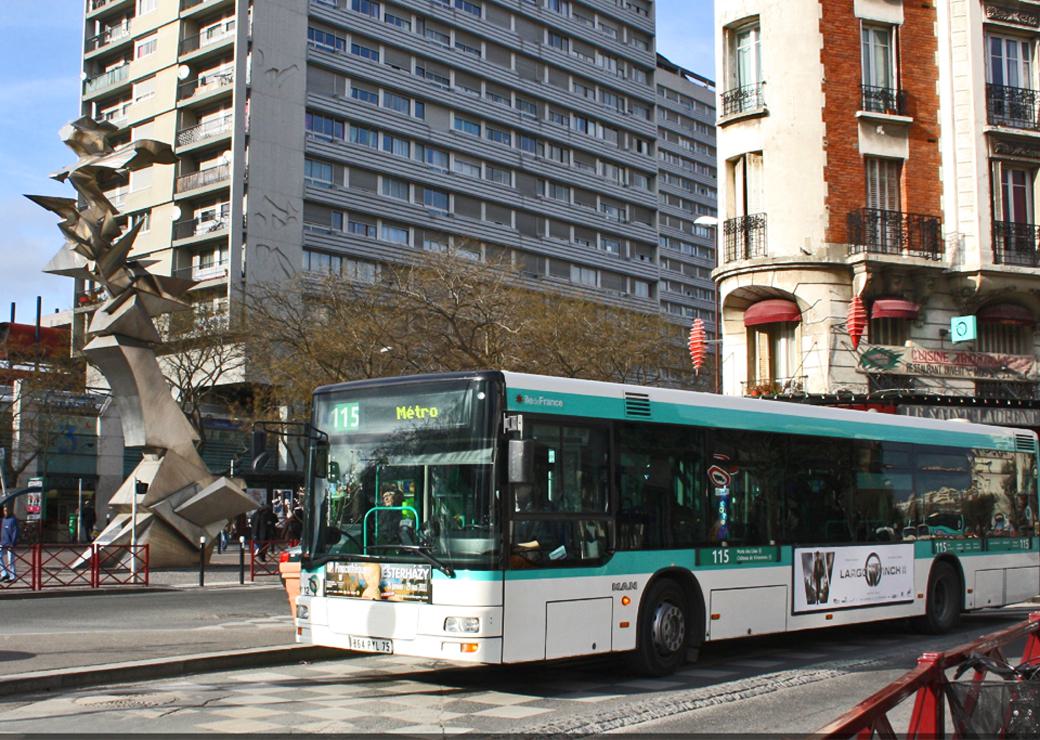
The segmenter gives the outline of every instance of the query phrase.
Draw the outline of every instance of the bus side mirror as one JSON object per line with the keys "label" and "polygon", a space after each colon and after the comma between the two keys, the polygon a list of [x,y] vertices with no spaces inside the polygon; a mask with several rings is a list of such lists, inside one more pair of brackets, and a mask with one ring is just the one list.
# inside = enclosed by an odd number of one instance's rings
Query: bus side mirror
{"label": "bus side mirror", "polygon": [[315,443],[314,462],[314,477],[321,479],[326,478],[329,464],[329,444],[327,440],[319,440]]}
{"label": "bus side mirror", "polygon": [[533,482],[533,476],[535,445],[533,440],[508,440],[508,482],[515,484],[524,484]]}

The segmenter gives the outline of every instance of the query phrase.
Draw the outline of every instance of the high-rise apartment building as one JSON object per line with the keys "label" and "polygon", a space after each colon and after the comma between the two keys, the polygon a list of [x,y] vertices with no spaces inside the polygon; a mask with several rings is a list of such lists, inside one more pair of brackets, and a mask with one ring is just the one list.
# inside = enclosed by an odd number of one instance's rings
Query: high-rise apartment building
{"label": "high-rise apartment building", "polygon": [[903,413],[1040,427],[1036,328],[1040,234],[1035,213],[1040,153],[1036,56],[1040,30],[1040,4],[1031,0],[948,0],[939,3],[890,0],[738,0],[716,4],[722,242],[717,279],[722,309],[724,393],[754,395],[789,394],[834,400],[882,402]]}
{"label": "high-rise apartment building", "polygon": [[109,195],[130,220],[146,221],[136,249],[158,261],[152,269],[201,279],[194,295],[199,304],[222,307],[256,283],[280,280],[300,270],[372,281],[383,264],[423,250],[457,249],[481,257],[508,258],[532,280],[556,290],[643,310],[657,310],[659,299],[656,87],[653,7],[647,0],[397,0],[393,3],[362,0],[87,0],[83,112],[119,125],[126,140],[143,137],[174,142],[180,164],[141,171]]}
{"label": "high-rise apartment building", "polygon": [[714,353],[716,330],[716,293],[711,274],[717,264],[715,228],[704,222],[716,220],[717,178],[715,132],[715,87],[713,81],[681,67],[658,54],[657,82],[658,219],[661,275],[660,286],[661,310],[670,318],[687,325],[697,318],[704,320],[709,349]]}

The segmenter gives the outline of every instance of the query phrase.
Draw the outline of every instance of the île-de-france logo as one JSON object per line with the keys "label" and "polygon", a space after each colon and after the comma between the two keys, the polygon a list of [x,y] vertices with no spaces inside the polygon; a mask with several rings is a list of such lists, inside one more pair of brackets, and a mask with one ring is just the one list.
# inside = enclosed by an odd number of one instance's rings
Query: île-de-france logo
{"label": "\u00eele-de-france logo", "polygon": [[872,347],[864,352],[860,358],[860,366],[869,370],[892,370],[897,366],[902,358],[904,353],[880,347]]}
{"label": "\u00eele-de-france logo", "polygon": [[880,556],[876,553],[872,552],[867,557],[864,568],[864,575],[866,582],[870,587],[874,587],[878,586],[882,577],[882,566]]}

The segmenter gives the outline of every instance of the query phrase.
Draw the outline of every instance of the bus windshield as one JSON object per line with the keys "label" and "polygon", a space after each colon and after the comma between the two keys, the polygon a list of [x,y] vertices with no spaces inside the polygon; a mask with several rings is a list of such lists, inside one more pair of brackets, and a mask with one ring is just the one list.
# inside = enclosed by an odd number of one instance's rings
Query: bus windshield
{"label": "bus windshield", "polygon": [[400,383],[341,390],[315,396],[314,425],[330,436],[326,478],[311,476],[310,513],[304,546],[314,561],[376,559],[433,562],[453,568],[490,569],[498,565],[497,502],[493,484],[493,428],[495,397],[487,380],[466,379],[405,384]]}

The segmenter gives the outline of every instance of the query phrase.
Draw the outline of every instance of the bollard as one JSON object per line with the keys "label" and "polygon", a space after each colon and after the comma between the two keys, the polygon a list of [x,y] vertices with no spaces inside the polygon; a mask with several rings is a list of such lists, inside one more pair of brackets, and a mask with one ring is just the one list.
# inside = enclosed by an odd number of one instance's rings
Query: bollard
{"label": "bollard", "polygon": [[244,585],[245,563],[245,555],[244,551],[245,541],[245,536],[240,536],[239,541],[240,545],[239,562],[240,569],[239,578],[240,585]]}
{"label": "bollard", "polygon": [[199,587],[204,587],[205,561],[205,552],[206,538],[204,535],[199,537],[200,548],[199,571]]}

